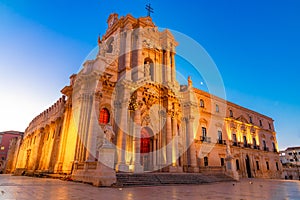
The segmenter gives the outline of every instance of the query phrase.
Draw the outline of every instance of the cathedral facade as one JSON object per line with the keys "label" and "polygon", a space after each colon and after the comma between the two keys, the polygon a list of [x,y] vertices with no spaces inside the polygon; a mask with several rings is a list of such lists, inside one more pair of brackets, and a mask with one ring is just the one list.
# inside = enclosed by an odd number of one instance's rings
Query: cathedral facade
{"label": "cathedral facade", "polygon": [[160,31],[152,21],[151,17],[134,18],[131,14],[121,18],[116,14],[111,14],[107,20],[108,28],[103,36],[98,38],[99,50],[95,59],[86,61],[81,72],[70,77],[70,84],[62,89],[63,96],[55,104],[32,120],[26,130],[18,150],[16,163],[12,170],[16,173],[58,173],[71,174],[74,179],[92,183],[96,185],[110,185],[114,183],[118,172],[128,172],[137,173],[154,171],[169,173],[212,173],[216,171],[225,173],[237,179],[243,177],[281,178],[281,167],[277,146],[276,134],[272,119],[268,117],[225,100],[193,87],[192,80],[189,76],[187,85],[179,85],[176,78],[175,50],[178,44],[169,30]]}

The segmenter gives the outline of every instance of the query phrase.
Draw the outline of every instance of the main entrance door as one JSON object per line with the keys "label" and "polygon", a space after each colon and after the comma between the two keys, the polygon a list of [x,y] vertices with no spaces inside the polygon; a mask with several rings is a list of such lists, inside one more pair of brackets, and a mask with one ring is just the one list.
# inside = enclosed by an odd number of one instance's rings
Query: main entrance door
{"label": "main entrance door", "polygon": [[149,128],[147,127],[143,127],[141,131],[140,149],[141,157],[140,162],[141,160],[141,164],[144,168],[144,171],[150,171],[151,169],[151,158],[150,160],[151,145],[152,141],[151,143],[152,130]]}
{"label": "main entrance door", "polygon": [[246,169],[248,178],[251,178],[252,177],[251,173],[250,160],[248,155],[247,155],[245,160],[246,162]]}

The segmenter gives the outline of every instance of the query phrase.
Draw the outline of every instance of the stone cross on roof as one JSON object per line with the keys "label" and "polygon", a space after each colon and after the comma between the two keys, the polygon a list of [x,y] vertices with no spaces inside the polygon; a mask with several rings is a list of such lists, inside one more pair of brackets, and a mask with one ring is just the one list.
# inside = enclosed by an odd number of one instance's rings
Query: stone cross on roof
{"label": "stone cross on roof", "polygon": [[147,11],[147,16],[150,17],[151,13],[154,13],[153,8],[152,9],[150,2],[148,5],[147,4],[145,8]]}

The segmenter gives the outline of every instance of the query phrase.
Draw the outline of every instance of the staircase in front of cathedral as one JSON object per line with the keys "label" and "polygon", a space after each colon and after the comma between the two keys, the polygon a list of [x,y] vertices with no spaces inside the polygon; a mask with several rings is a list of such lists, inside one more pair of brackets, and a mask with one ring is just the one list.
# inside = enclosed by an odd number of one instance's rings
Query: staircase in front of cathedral
{"label": "staircase in front of cathedral", "polygon": [[117,173],[117,186],[121,186],[125,187],[128,186],[151,186],[164,185],[187,184],[202,184],[216,182],[235,181],[232,178],[222,173],[211,174],[191,173],[139,173],[135,174],[131,173]]}

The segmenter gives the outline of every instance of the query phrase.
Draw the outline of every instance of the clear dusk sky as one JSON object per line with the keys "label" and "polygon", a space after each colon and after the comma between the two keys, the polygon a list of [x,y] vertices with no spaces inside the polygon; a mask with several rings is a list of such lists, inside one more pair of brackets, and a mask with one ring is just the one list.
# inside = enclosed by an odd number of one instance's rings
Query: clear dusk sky
{"label": "clear dusk sky", "polygon": [[110,13],[115,12],[121,16],[130,13],[135,17],[146,16],[145,5],[150,2],[155,12],[152,16],[153,20],[157,26],[169,28],[184,33],[195,40],[204,47],[216,64],[222,76],[226,92],[227,100],[271,117],[275,120],[275,127],[280,150],[290,146],[300,146],[300,82],[299,78],[300,70],[300,1],[296,0],[171,0],[92,0],[85,1],[30,0],[0,0],[0,90],[1,94],[0,103],[0,131],[13,130],[24,131],[28,124],[34,117],[54,103],[61,95],[59,91],[69,83],[69,75],[77,73],[83,61],[88,54],[97,44],[98,34],[104,34],[107,27],[106,20]]}

